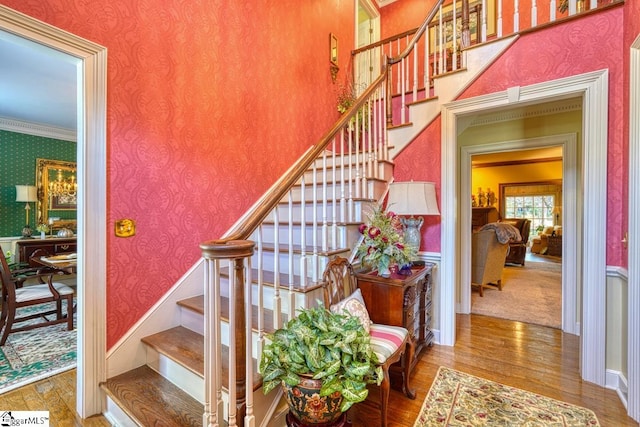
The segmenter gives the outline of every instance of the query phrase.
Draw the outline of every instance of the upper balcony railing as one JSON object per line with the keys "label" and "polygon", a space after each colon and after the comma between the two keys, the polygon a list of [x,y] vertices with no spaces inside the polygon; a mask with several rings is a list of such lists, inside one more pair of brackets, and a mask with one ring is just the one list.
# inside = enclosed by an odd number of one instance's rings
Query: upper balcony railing
{"label": "upper balcony railing", "polygon": [[552,0],[542,2],[538,0],[447,0],[436,2],[433,16],[429,15],[421,26],[352,51],[354,65],[355,87],[366,88],[380,73],[384,58],[389,58],[389,100],[392,104],[388,116],[388,125],[401,125],[407,123],[408,103],[439,95],[433,91],[433,78],[465,68],[465,50],[474,45],[529,31],[589,13],[623,2],[623,0]]}

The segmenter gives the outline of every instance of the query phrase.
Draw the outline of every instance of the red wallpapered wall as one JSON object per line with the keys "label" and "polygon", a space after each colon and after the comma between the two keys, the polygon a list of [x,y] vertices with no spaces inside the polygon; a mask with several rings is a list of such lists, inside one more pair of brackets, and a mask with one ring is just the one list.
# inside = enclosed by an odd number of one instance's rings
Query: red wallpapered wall
{"label": "red wallpapered wall", "polygon": [[[602,69],[609,69],[609,109],[607,199],[607,231],[607,264],[627,267],[627,253],[620,241],[628,225],[627,202],[628,165],[626,159],[628,150],[623,130],[628,127],[628,115],[623,108],[625,72],[623,57],[627,51],[623,47],[623,9],[618,7],[561,25],[524,35],[462,94],[461,99],[505,90],[513,86],[522,86]],[[441,182],[440,148],[440,119],[436,119],[398,158],[395,173],[396,180],[424,180]],[[440,252],[440,230],[438,218],[429,217],[425,218],[424,239],[428,251]]]}
{"label": "red wallpapered wall", "polygon": [[346,76],[354,37],[354,2],[342,0],[303,1],[281,0],[275,2],[186,0],[1,0],[2,4],[108,48],[108,178],[108,229],[111,234],[115,219],[132,218],[137,222],[137,234],[128,240],[106,235],[108,252],[107,303],[109,348],[199,259],[199,242],[220,237],[309,146],[313,145],[339,116],[335,108],[336,92],[329,73],[329,32],[336,34],[340,44],[340,80]]}

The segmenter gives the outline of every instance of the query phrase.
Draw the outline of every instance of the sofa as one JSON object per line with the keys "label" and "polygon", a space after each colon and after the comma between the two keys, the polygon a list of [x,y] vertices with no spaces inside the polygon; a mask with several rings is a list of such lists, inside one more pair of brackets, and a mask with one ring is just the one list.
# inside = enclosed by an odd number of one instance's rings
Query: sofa
{"label": "sofa", "polygon": [[562,226],[557,225],[555,226],[548,226],[543,229],[537,236],[532,237],[532,241],[531,252],[538,254],[547,254],[549,243],[548,241],[550,236],[562,236]]}
{"label": "sofa", "polygon": [[521,218],[505,218],[501,222],[510,224],[519,230],[520,235],[520,239],[512,240],[509,243],[509,251],[506,258],[505,264],[515,264],[523,266],[525,265],[525,258],[528,245],[531,222],[529,219]]}

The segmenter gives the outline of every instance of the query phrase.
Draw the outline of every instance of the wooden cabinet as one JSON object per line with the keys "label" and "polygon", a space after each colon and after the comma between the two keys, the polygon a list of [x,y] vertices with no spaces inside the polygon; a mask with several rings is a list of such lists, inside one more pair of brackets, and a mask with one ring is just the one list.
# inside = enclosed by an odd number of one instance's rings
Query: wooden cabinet
{"label": "wooden cabinet", "polygon": [[[356,278],[366,304],[371,320],[375,323],[406,327],[416,348],[412,361],[409,369],[413,370],[423,349],[433,344],[434,336],[431,329],[432,315],[432,283],[431,276],[434,265],[428,264],[423,267],[413,268],[411,276],[404,276],[395,274],[390,278],[383,278],[374,273],[362,273],[356,274]],[[401,384],[401,366],[393,366],[391,372],[392,384]]]}
{"label": "wooden cabinet", "polygon": [[546,255],[561,257],[562,255],[562,236],[560,235],[553,236],[552,234],[547,237],[547,248]]}
{"label": "wooden cabinet", "polygon": [[50,256],[62,253],[76,252],[77,248],[77,241],[75,237],[71,238],[57,238],[38,239],[24,239],[16,242],[16,248],[17,262],[28,262],[32,266],[38,266],[38,264],[33,263],[29,260],[36,250],[41,250],[45,253],[38,253],[41,255]]}
{"label": "wooden cabinet", "polygon": [[499,220],[498,210],[494,207],[473,207],[472,210],[472,230],[476,230],[480,228],[484,225],[489,223],[496,222]]}

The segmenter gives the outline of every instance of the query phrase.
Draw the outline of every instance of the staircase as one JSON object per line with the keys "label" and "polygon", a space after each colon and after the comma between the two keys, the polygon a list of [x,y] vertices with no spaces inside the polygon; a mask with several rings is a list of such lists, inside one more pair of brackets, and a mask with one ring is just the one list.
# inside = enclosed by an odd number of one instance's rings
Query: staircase
{"label": "staircase", "polygon": [[[387,59],[387,65],[322,140],[312,147],[252,208],[220,241],[205,242],[201,246],[203,257],[148,314],[108,356],[108,379],[102,386],[107,398],[106,416],[117,426],[164,426],[237,425],[284,426],[284,411],[278,390],[264,397],[256,365],[267,332],[273,331],[294,314],[296,308],[313,306],[322,296],[319,280],[330,257],[341,255],[349,258],[359,239],[357,228],[373,205],[383,200],[393,175],[393,159],[439,115],[442,104],[453,100],[517,39],[518,34],[463,48],[452,66],[441,63],[443,56],[434,57],[442,73],[405,80],[402,70],[412,68],[409,55],[439,11],[442,2],[438,2],[400,57]],[[408,89],[405,81],[424,81],[423,89]],[[345,131],[352,119],[356,120],[355,132]],[[367,123],[358,122],[358,117],[367,117]],[[397,90],[390,89],[395,81],[399,84]],[[382,49],[381,42],[370,49]],[[423,56],[437,55],[427,50]]]}

